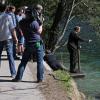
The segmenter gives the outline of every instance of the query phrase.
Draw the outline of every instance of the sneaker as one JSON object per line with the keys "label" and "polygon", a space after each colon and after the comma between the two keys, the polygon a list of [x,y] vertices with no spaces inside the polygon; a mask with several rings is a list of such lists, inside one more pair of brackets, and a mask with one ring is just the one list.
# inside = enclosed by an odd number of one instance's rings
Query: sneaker
{"label": "sneaker", "polygon": [[12,82],[21,82],[21,80],[19,79],[14,79],[16,78],[12,79]]}
{"label": "sneaker", "polygon": [[77,71],[70,71],[70,73],[77,73]]}
{"label": "sneaker", "polygon": [[15,55],[14,60],[20,60],[20,57],[16,56]]}
{"label": "sneaker", "polygon": [[37,80],[37,83],[42,83],[44,81],[42,80]]}
{"label": "sneaker", "polygon": [[15,75],[11,75],[12,78],[15,78],[17,76]]}

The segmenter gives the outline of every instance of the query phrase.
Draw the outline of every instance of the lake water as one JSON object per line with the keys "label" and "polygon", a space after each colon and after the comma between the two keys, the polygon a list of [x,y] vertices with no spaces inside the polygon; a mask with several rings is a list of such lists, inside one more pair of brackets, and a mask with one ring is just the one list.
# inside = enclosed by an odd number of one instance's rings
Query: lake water
{"label": "lake water", "polygon": [[[96,100],[100,100],[100,54],[98,53],[93,53],[89,52],[87,53],[81,53],[81,70],[86,74],[85,78],[79,79],[76,80],[78,84],[79,89],[87,95],[90,96],[94,97],[95,99],[92,100]],[[93,99],[89,99],[91,100]]]}
{"label": "lake water", "polygon": [[[100,53],[88,52],[82,52],[81,50],[81,58],[80,56],[81,60],[81,71],[85,73],[86,76],[83,78],[79,78],[74,80],[77,82],[77,83],[79,90],[83,92],[83,93],[89,97],[90,98],[86,100],[100,100]],[[62,62],[68,69],[69,65],[69,54],[59,53],[57,59],[58,57],[61,62],[62,60]]]}
{"label": "lake water", "polygon": [[[81,34],[80,32],[81,37],[87,39],[91,39],[92,41],[91,43],[83,42],[85,43],[80,43],[81,47],[82,45],[81,52],[81,71],[85,73],[86,76],[83,78],[77,79],[76,81],[80,90],[81,91],[86,95],[91,96],[89,97],[91,98],[87,100],[99,100],[100,100],[100,32],[94,32],[96,31],[92,27],[85,23],[86,24],[81,23],[80,24],[82,27]],[[57,55],[57,59],[61,61],[68,69],[69,67],[69,53],[67,52],[67,48],[66,46],[61,48],[58,51]],[[65,38],[66,37],[65,41],[66,40],[68,39],[68,34],[71,32],[68,32],[67,30]],[[72,24],[73,26],[73,22],[74,23],[78,23],[77,19],[76,22],[75,21],[74,19]],[[93,99],[91,97],[95,97]],[[69,28],[70,30],[70,25]]]}

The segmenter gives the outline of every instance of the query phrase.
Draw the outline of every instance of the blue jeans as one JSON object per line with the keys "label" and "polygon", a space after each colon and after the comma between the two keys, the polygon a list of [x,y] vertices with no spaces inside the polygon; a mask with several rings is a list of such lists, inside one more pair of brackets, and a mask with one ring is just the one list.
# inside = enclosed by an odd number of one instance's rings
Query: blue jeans
{"label": "blue jeans", "polygon": [[16,57],[16,45],[17,44],[13,43],[13,57]]}
{"label": "blue jeans", "polygon": [[5,41],[0,41],[0,65],[1,63],[1,56],[4,46],[6,47],[7,55],[9,62],[9,64],[11,76],[16,75],[15,64],[13,56],[13,41],[14,40],[10,39]]}
{"label": "blue jeans", "polygon": [[19,65],[17,74],[15,79],[20,80],[22,79],[23,73],[25,69],[26,65],[30,58],[32,54],[36,54],[37,66],[37,80],[43,80],[44,72],[43,60],[44,54],[43,45],[41,44],[42,45],[38,48],[37,49],[34,45],[32,46],[28,45],[27,47],[26,45],[26,48],[23,54],[21,62]]}

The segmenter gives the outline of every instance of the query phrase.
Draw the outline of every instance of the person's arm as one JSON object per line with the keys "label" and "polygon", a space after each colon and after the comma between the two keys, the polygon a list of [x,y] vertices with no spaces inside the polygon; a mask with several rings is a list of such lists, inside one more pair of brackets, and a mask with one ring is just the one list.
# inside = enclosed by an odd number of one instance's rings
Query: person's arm
{"label": "person's arm", "polygon": [[83,39],[78,35],[75,33],[75,38],[80,41],[82,42],[86,42],[89,43],[93,41],[91,39],[87,40],[89,39]]}
{"label": "person's arm", "polygon": [[82,42],[86,41],[86,40],[81,38],[76,32],[74,35],[75,39],[76,39]]}
{"label": "person's arm", "polygon": [[14,24],[13,23],[12,17],[10,16],[8,16],[9,28],[9,29],[11,32],[13,38],[16,44],[18,44],[18,41],[16,33]]}
{"label": "person's arm", "polygon": [[19,23],[18,32],[19,30],[19,35],[18,44],[19,44],[23,45],[24,43],[24,35],[21,29],[21,25]]}
{"label": "person's arm", "polygon": [[17,45],[18,43],[18,41],[15,29],[11,29],[11,32],[14,40]]}
{"label": "person's arm", "polygon": [[42,26],[43,25],[41,25],[38,30],[39,31],[37,32],[41,34],[43,29]]}
{"label": "person's arm", "polygon": [[37,32],[37,33],[41,34],[43,29],[41,24],[40,26],[39,23],[37,21],[33,21],[31,24],[31,29],[32,27],[33,32]]}

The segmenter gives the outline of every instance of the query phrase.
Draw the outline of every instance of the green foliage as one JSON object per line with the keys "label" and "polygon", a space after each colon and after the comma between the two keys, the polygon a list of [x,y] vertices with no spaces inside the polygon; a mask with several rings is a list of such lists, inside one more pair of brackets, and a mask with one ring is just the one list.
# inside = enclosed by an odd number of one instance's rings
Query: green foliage
{"label": "green foliage", "polygon": [[16,6],[17,7],[23,6],[32,5],[39,2],[37,1],[39,0],[8,0],[9,4],[12,4]]}
{"label": "green foliage", "polygon": [[[85,21],[89,23],[93,26],[94,26],[99,36],[100,28],[100,0],[75,0],[75,5],[76,5],[73,10],[72,15],[73,16],[77,17],[77,19],[79,18],[83,21]],[[50,30],[54,20],[52,19],[54,19],[58,4],[61,0],[8,0],[10,4],[12,4],[16,6],[17,7],[23,6],[26,5],[31,5],[36,4],[38,3],[43,5],[44,9],[43,13],[44,13],[45,20],[44,23],[44,30],[46,35],[46,39],[44,40],[48,41],[49,39],[47,38],[49,38],[48,34],[52,34],[47,30]],[[69,16],[69,12],[72,5],[72,1],[74,0],[62,0],[64,3],[62,5],[64,9],[63,10],[65,11],[62,11],[64,16],[58,24],[59,28],[57,27],[58,32],[57,32],[54,33],[55,36],[53,37],[57,36],[58,35],[59,37],[62,33],[61,29],[62,31],[64,28],[65,23],[66,23],[65,19]],[[55,33],[58,34],[56,36],[55,34]]]}
{"label": "green foliage", "polygon": [[[49,29],[50,29],[50,28],[52,24],[55,12],[55,11],[57,7],[57,3],[58,5],[59,0],[8,0],[17,7],[18,7],[26,5],[41,4],[42,5],[44,9],[43,12],[45,20],[44,23],[44,30],[48,31],[47,30]],[[47,32],[45,32],[45,33],[49,33]]]}
{"label": "green foliage", "polygon": [[55,75],[56,77],[59,81],[65,90],[66,90],[70,92],[71,90],[71,77],[70,76],[67,72],[59,70],[57,71],[55,71]]}
{"label": "green foliage", "polygon": [[87,16],[89,20],[90,23],[94,26],[98,27],[98,23],[100,26],[100,1],[94,0],[89,0],[89,2],[87,3],[89,7],[88,10],[88,16]]}
{"label": "green foliage", "polygon": [[80,19],[89,23],[93,26],[94,26],[97,32],[100,32],[100,27],[99,29],[100,25],[100,1],[98,0],[81,0],[79,1],[77,0],[76,4],[79,4],[74,8],[72,16],[73,15],[74,15],[78,18],[80,18]]}
{"label": "green foliage", "polygon": [[92,2],[90,2],[91,6],[90,5],[91,8],[89,14],[89,18],[90,16],[89,21],[92,26],[94,26],[94,27],[97,32],[97,34],[100,38],[100,1],[96,0],[94,0],[93,4]]}
{"label": "green foliage", "polygon": [[46,29],[48,28],[49,30],[52,24],[55,12],[56,8],[57,8],[58,0],[42,0],[41,4],[43,5],[44,9],[44,16],[45,18],[44,25]]}
{"label": "green foliage", "polygon": [[[76,2],[74,3],[79,4],[74,8],[72,16],[73,15],[74,15],[83,19],[87,20],[95,26],[96,25],[100,23],[99,16],[100,18],[100,1],[98,0],[76,0]],[[45,22],[45,26],[46,28],[51,26],[53,21],[54,15],[56,11],[59,0],[8,0],[9,3],[15,5],[17,7],[23,6],[26,5],[32,5],[38,3],[43,5],[44,9]],[[70,2],[69,1],[67,2],[68,6],[72,6],[68,4],[70,3]],[[84,2],[81,2],[82,1]]]}

